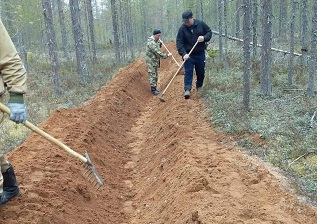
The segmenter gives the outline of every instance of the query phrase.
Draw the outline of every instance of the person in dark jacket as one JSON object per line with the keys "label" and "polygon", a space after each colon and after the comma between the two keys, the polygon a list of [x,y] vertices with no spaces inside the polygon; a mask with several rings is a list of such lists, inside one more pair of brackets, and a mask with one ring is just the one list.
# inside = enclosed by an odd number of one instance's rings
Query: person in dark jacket
{"label": "person in dark jacket", "polygon": [[[178,52],[182,57],[185,61],[184,66],[185,71],[184,82],[184,87],[185,93],[184,95],[185,99],[189,99],[192,86],[193,74],[195,68],[197,78],[196,85],[197,92],[202,89],[205,75],[205,61],[206,57],[205,53],[206,47],[206,43],[210,40],[212,36],[212,32],[208,25],[204,22],[193,18],[193,13],[189,10],[182,14],[183,23],[180,27],[177,34],[176,41],[176,45]],[[189,56],[189,53],[194,46],[198,40],[198,43]]]}

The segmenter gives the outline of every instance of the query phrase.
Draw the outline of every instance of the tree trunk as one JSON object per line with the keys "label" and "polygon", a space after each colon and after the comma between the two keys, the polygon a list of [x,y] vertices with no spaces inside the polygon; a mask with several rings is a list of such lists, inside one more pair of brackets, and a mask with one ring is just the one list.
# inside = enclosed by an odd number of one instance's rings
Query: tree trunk
{"label": "tree trunk", "polygon": [[[236,37],[239,38],[240,36],[240,0],[236,0]],[[219,3],[221,2],[220,0]]]}
{"label": "tree trunk", "polygon": [[228,66],[228,37],[227,39],[228,33],[228,25],[227,10],[228,2],[227,0],[223,0],[223,20],[224,32],[226,39],[225,37],[224,50],[225,50],[224,53],[224,61],[225,67],[227,70]]}
{"label": "tree trunk", "polygon": [[287,22],[287,9],[288,3],[287,5],[287,0],[280,0],[280,11],[279,28],[279,37],[286,37]]}
{"label": "tree trunk", "polygon": [[116,64],[120,64],[121,63],[120,46],[119,41],[118,26],[117,11],[116,7],[115,0],[111,0],[111,4],[112,18],[113,30],[114,46],[115,50]]}
{"label": "tree trunk", "polygon": [[94,20],[92,10],[92,5],[91,0],[86,0],[87,12],[89,28],[90,38],[90,42],[92,50],[93,59],[93,63],[95,63],[97,62],[96,49],[95,37],[94,30]]}
{"label": "tree trunk", "polygon": [[295,30],[295,15],[296,5],[295,0],[292,0],[292,9],[290,23],[290,54],[289,58],[288,75],[288,86],[291,86],[293,82],[293,71],[294,57],[293,52],[294,54],[294,48]]}
{"label": "tree trunk", "polygon": [[88,83],[88,77],[86,61],[85,56],[85,51],[83,39],[83,32],[81,26],[80,12],[78,0],[69,0],[69,4],[71,15],[73,30],[72,28],[75,44],[77,63],[77,68],[78,74],[81,80],[81,83],[85,85]]}
{"label": "tree trunk", "polygon": [[263,15],[262,22],[262,39],[261,60],[261,95],[266,96],[271,95],[272,90],[271,87],[271,53],[272,31],[272,4],[271,0],[265,0],[262,4],[262,11]]}
{"label": "tree trunk", "polygon": [[258,0],[253,0],[253,4],[252,8],[253,12],[252,24],[253,34],[253,52],[253,56],[252,54],[253,59],[256,59],[257,57],[257,52],[258,36],[257,32],[258,20]]}
{"label": "tree trunk", "polygon": [[222,64],[223,62],[223,49],[222,38],[222,34],[223,15],[222,0],[218,0],[218,10],[219,26],[219,34],[220,32],[219,39],[219,63]]}
{"label": "tree trunk", "polygon": [[203,13],[202,0],[198,0],[196,3],[196,18],[200,20],[203,20]]}
{"label": "tree trunk", "polygon": [[59,80],[59,74],[60,68],[58,59],[57,48],[55,29],[53,20],[53,16],[51,2],[50,0],[42,0],[42,4],[43,10],[46,29],[46,33],[49,50],[49,51],[51,66],[53,73],[53,81],[54,91],[57,95],[61,94],[61,92]]}
{"label": "tree trunk", "polygon": [[251,33],[250,29],[251,7],[250,0],[243,0],[244,13],[243,22],[243,37],[244,41],[243,44],[244,64],[244,73],[243,77],[244,83],[243,106],[246,111],[249,111],[250,97],[250,69],[251,65],[250,56],[250,47]]}
{"label": "tree trunk", "polygon": [[306,66],[308,63],[308,9],[307,11],[308,6],[307,4],[308,0],[303,0],[302,3],[302,28],[301,37],[302,47],[301,51],[302,55],[302,64]]}
{"label": "tree trunk", "polygon": [[69,58],[68,51],[69,50],[68,45],[68,40],[66,31],[65,20],[65,16],[63,10],[62,2],[61,0],[57,0],[57,4],[59,15],[59,19],[61,31],[62,43],[62,47],[64,56],[67,60]]}
{"label": "tree trunk", "polygon": [[315,94],[314,93],[315,83],[314,85],[315,79],[315,75],[316,69],[315,64],[316,66],[316,57],[317,33],[317,1],[314,1],[313,14],[312,25],[311,44],[310,57],[309,76],[308,89],[307,91],[308,97],[313,98]]}

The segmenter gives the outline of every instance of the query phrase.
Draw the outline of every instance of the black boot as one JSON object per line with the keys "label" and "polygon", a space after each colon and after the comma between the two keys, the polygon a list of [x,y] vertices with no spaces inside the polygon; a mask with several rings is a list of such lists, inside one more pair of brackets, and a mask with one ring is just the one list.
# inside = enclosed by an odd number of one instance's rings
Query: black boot
{"label": "black boot", "polygon": [[151,87],[151,92],[155,95],[161,94],[160,93],[160,91],[155,88],[157,87]]}
{"label": "black boot", "polygon": [[10,200],[19,194],[19,189],[14,170],[11,164],[10,163],[8,170],[7,168],[6,172],[2,173],[3,177],[3,191],[1,195],[0,206],[5,204]]}

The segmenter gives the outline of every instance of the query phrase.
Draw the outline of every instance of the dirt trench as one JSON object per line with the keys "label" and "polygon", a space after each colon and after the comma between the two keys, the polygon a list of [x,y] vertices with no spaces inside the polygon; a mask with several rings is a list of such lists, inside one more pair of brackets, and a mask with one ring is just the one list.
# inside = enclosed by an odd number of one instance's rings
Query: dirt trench
{"label": "dirt trench", "polygon": [[[286,190],[280,179],[254,158],[249,157],[235,148],[230,137],[216,133],[211,126],[206,114],[203,112],[204,106],[194,90],[189,100],[183,100],[183,75],[178,75],[164,96],[164,103],[150,93],[148,78],[144,59],[140,59],[120,69],[110,83],[104,87],[89,101],[77,108],[57,110],[39,126],[41,128],[76,151],[82,154],[87,150],[92,160],[105,182],[105,186],[97,191],[87,180],[80,162],[62,150],[36,134],[31,135],[24,143],[9,154],[9,160],[14,165],[21,191],[21,195],[0,209],[0,218],[3,223],[59,223],[147,224],[185,224],[242,223],[302,223],[309,224],[317,223],[317,209],[307,204],[299,197]],[[161,60],[159,87],[162,91],[178,68],[173,59]],[[176,56],[175,43],[171,42],[166,45],[180,63],[180,58]]]}

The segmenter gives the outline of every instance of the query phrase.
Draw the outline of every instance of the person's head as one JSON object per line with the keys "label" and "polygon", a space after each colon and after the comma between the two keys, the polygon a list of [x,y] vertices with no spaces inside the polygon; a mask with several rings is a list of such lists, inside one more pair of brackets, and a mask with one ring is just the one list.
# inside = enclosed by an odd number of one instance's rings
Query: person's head
{"label": "person's head", "polygon": [[194,24],[193,14],[192,11],[188,10],[186,11],[182,14],[182,18],[183,22],[186,26],[190,26]]}
{"label": "person's head", "polygon": [[161,35],[161,31],[158,29],[154,29],[153,34],[154,39],[157,40],[159,39]]}

